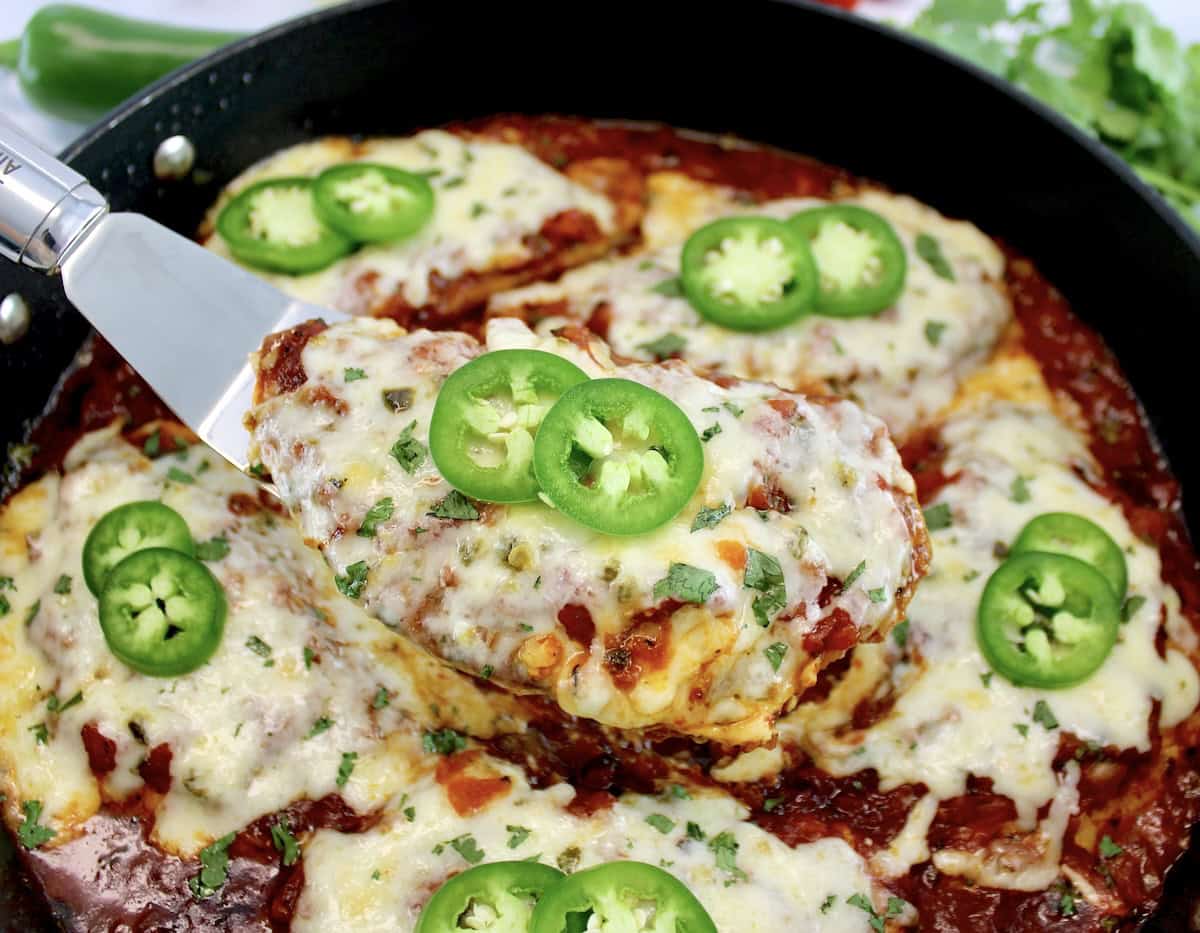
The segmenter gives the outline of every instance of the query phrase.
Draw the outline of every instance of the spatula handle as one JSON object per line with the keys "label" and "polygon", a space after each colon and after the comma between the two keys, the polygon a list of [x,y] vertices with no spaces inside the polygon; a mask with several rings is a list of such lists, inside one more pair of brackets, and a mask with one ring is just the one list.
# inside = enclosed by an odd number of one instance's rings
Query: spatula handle
{"label": "spatula handle", "polygon": [[104,197],[91,186],[84,177],[43,150],[9,122],[0,119],[0,256],[46,273],[56,272],[67,254],[108,211]]}

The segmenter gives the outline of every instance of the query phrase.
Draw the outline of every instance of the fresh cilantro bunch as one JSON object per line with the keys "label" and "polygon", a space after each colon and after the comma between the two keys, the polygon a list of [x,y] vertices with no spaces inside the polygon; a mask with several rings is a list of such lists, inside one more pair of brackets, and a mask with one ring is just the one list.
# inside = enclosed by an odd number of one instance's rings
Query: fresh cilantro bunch
{"label": "fresh cilantro bunch", "polygon": [[1180,211],[1190,224],[1200,230],[1200,43],[1187,48],[1140,3],[1105,0],[1071,0],[1066,11],[1044,2],[1030,2],[1010,12],[1008,0],[935,0],[911,25],[911,31],[1005,78],[1066,115],[1086,131],[1106,143]]}

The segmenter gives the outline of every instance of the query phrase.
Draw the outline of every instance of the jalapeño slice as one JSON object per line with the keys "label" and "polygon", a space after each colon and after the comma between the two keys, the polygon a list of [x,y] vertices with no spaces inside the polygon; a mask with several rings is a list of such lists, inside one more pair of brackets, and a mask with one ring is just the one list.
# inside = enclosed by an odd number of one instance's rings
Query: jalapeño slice
{"label": "jalape\u00f1o slice", "polygon": [[653,931],[657,933],[718,933],[715,924],[701,903],[683,883],[661,868],[634,861],[615,861],[576,872],[548,890],[534,909],[530,933],[572,933],[577,930]]}
{"label": "jalape\u00f1o slice", "polygon": [[699,484],[704,466],[703,450],[697,432],[685,413],[670,398],[631,380],[610,378],[586,381],[567,391],[544,419],[534,443],[534,470],[544,497],[566,515],[595,530],[612,535],[634,535],[650,531],[669,521],[687,504]]}
{"label": "jalape\u00f1o slice", "polygon": [[182,675],[199,667],[213,655],[221,639],[226,613],[226,601],[221,585],[204,564],[183,553],[166,548],[149,548],[128,556],[113,568],[100,594],[99,621],[109,649],[118,659],[142,674],[163,677]]}
{"label": "jalape\u00f1o slice", "polygon": [[105,514],[88,535],[82,553],[82,569],[86,584],[94,595],[99,596],[110,571],[127,556],[142,549],[154,547],[170,548],[190,556],[194,554],[194,542],[186,522],[177,512],[158,501],[137,501],[120,506]]}
{"label": "jalape\u00f1o slice", "polygon": [[435,195],[426,177],[391,166],[366,162],[336,165],[320,173],[314,182],[312,192],[317,215],[327,225],[358,241],[370,242],[398,240],[413,234],[423,226],[433,214]]}
{"label": "jalape\u00f1o slice", "polygon": [[353,240],[323,223],[315,212],[312,195],[312,180],[304,177],[286,177],[265,180],[252,185],[238,194],[223,208],[216,221],[216,229],[235,257],[244,262],[271,271],[295,275],[318,271],[350,252],[354,247]]}
{"label": "jalape\u00f1o slice", "polygon": [[982,653],[995,670],[1016,685],[1051,689],[1069,687],[1084,681],[1100,667],[1114,646],[1120,622],[1120,605],[1109,584],[1095,567],[1073,557],[1046,552],[1026,552],[1009,557],[993,574],[985,586],[978,609],[977,632]]}
{"label": "jalape\u00f1o slice", "polygon": [[1076,514],[1058,512],[1042,514],[1030,521],[1019,534],[1011,549],[1013,554],[1031,551],[1056,553],[1074,557],[1092,565],[1108,580],[1118,600],[1124,599],[1127,583],[1127,569],[1125,557],[1119,545],[1098,525]]}
{"label": "jalape\u00f1o slice", "polygon": [[449,375],[439,392],[430,424],[429,445],[434,462],[445,479],[458,490],[479,500],[508,503],[534,500],[539,488],[533,467],[535,437],[547,412],[570,387],[588,380],[586,373],[567,360],[547,352],[524,349],[509,349],[485,353]]}
{"label": "jalape\u00f1o slice", "polygon": [[434,894],[423,909],[414,933],[452,933],[463,930],[486,930],[492,933],[527,933],[534,908],[547,891],[564,877],[563,873],[549,866],[529,861],[508,861],[479,865],[449,879]]}
{"label": "jalape\u00f1o slice", "polygon": [[748,216],[721,219],[708,224],[691,235],[684,246],[681,259],[681,285],[689,302],[704,318],[727,328],[743,331],[761,331],[779,327],[795,320],[811,308],[818,286],[816,263],[806,241],[781,221],[764,217]]}
{"label": "jalape\u00f1o slice", "polygon": [[848,317],[874,314],[889,307],[901,294],[906,279],[907,261],[903,245],[889,222],[875,212],[853,205],[834,205],[801,212],[788,219],[787,224],[810,244],[819,274],[819,289],[815,299],[817,313],[832,316]]}

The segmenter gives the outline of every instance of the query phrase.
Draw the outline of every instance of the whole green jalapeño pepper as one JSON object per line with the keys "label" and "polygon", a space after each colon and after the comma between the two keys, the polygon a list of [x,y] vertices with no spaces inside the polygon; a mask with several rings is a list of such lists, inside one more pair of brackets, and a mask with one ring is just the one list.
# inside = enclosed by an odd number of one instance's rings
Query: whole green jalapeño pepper
{"label": "whole green jalape\u00f1o pepper", "polygon": [[189,29],[135,20],[69,4],[52,4],[35,11],[20,38],[0,43],[0,66],[16,69],[22,87],[31,100],[42,109],[68,119],[93,119],[164,75],[240,37],[234,33]]}

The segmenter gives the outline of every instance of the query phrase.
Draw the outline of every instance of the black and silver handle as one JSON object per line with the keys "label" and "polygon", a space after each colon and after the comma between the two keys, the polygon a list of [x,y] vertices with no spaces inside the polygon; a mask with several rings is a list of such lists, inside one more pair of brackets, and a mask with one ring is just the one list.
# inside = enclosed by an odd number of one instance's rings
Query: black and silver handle
{"label": "black and silver handle", "polygon": [[84,177],[46,152],[9,122],[0,120],[0,256],[45,273],[56,273],[67,255],[108,212],[106,200]]}

